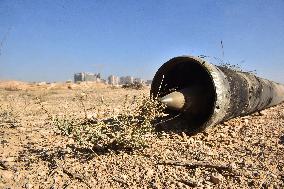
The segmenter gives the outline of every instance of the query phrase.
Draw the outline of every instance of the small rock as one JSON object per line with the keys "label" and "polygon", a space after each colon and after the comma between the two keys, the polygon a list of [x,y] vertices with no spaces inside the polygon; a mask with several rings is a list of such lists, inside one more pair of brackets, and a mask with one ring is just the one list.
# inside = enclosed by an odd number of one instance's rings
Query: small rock
{"label": "small rock", "polygon": [[159,165],[157,166],[159,171],[162,172],[164,170],[164,166],[163,165]]}
{"label": "small rock", "polygon": [[169,187],[169,188],[174,189],[176,188],[176,184],[172,183],[171,183]]}
{"label": "small rock", "polygon": [[211,175],[210,177],[210,181],[215,184],[218,184],[222,181],[223,177],[222,175],[218,174],[216,175]]}
{"label": "small rock", "polygon": [[260,176],[258,172],[253,172],[253,176],[259,178],[259,176]]}
{"label": "small rock", "polygon": [[128,176],[124,174],[122,174],[121,177],[123,180],[127,180]]}
{"label": "small rock", "polygon": [[277,179],[277,175],[276,175],[272,173],[270,174],[273,178]]}
{"label": "small rock", "polygon": [[184,184],[180,182],[178,182],[177,185],[178,188],[182,188]]}
{"label": "small rock", "polygon": [[26,189],[32,189],[33,187],[33,185],[29,183],[26,183],[25,186]]}
{"label": "small rock", "polygon": [[200,177],[201,175],[201,170],[198,168],[196,168],[194,173],[195,177]]}
{"label": "small rock", "polygon": [[234,163],[232,163],[229,165],[233,168],[231,169],[237,169],[237,167],[236,163],[232,162]]}
{"label": "small rock", "polygon": [[154,172],[152,169],[148,168],[147,170],[146,177],[149,178],[153,176]]}
{"label": "small rock", "polygon": [[261,116],[268,114],[264,111],[258,111],[258,115]]}
{"label": "small rock", "polygon": [[162,189],[162,187],[160,183],[158,182],[156,182],[153,184],[154,188],[161,189]]}
{"label": "small rock", "polygon": [[68,138],[68,143],[70,144],[74,144],[75,142],[76,141],[72,138]]}
{"label": "small rock", "polygon": [[215,153],[210,149],[208,149],[207,155],[212,156],[217,154]]}
{"label": "small rock", "polygon": [[231,132],[230,131],[229,136],[234,138],[234,136],[235,138],[237,134],[236,133],[236,132]]}

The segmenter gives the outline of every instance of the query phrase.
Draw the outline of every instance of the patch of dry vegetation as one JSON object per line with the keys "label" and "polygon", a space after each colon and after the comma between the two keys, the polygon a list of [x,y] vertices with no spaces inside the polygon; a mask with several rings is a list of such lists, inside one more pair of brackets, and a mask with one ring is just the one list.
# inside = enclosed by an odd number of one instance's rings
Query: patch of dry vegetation
{"label": "patch of dry vegetation", "polygon": [[[84,93],[76,96],[78,102],[79,102],[84,113],[84,117],[79,117],[72,114],[67,114],[51,116],[39,98],[38,103],[50,119],[50,124],[56,127],[61,135],[69,137],[73,139],[82,147],[89,148],[93,150],[128,150],[141,149],[148,146],[147,143],[147,139],[149,136],[154,134],[153,122],[164,115],[163,111],[165,107],[160,103],[158,101],[145,96],[138,98],[135,95],[132,99],[128,99],[128,95],[126,95],[121,111],[122,112],[115,116],[113,110],[109,109],[109,104],[108,106],[101,97],[101,102],[102,106],[93,108],[86,110],[85,99],[89,97]],[[94,111],[97,109],[96,113],[89,112],[90,110]],[[107,110],[101,109],[106,106]],[[92,117],[87,117],[91,113]]]}

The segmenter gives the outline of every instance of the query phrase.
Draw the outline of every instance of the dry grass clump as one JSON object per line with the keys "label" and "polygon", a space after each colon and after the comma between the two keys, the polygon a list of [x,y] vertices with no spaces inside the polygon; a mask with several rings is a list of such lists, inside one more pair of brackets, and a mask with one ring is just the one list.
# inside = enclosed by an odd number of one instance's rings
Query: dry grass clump
{"label": "dry grass clump", "polygon": [[[153,134],[153,123],[155,120],[163,115],[164,106],[156,100],[150,98],[145,96],[139,99],[135,97],[129,100],[127,95],[125,101],[120,113],[116,115],[110,110],[108,105],[102,106],[100,107],[105,107],[105,110],[98,109],[94,115],[88,118],[89,112],[85,105],[84,101],[86,97],[81,95],[78,99],[85,116],[79,117],[73,114],[56,115],[52,117],[52,123],[58,130],[60,134],[72,138],[76,143],[82,147],[97,150],[127,150],[142,149],[147,146],[147,141]],[[94,108],[90,110],[94,111]]]}

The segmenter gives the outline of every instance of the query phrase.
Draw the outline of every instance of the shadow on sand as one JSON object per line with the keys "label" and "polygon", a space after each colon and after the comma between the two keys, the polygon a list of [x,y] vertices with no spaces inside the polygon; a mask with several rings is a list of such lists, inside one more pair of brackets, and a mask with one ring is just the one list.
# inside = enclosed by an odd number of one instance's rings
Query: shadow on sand
{"label": "shadow on sand", "polygon": [[99,155],[102,155],[107,154],[112,152],[117,153],[121,152],[122,151],[126,153],[131,153],[131,149],[119,149],[118,147],[112,146],[107,146],[103,148],[94,147],[93,149],[89,148],[79,147],[74,144],[70,145],[70,144],[66,145],[66,148],[61,147],[57,147],[53,148],[52,149],[40,146],[34,143],[29,143],[28,145],[24,146],[24,150],[23,150],[19,153],[18,160],[20,162],[24,162],[28,165],[26,166],[29,167],[29,164],[34,163],[35,159],[30,157],[36,157],[41,160],[47,162],[48,162],[48,167],[51,169],[56,169],[57,165],[56,160],[58,159],[63,160],[66,158],[73,158],[78,160],[83,163],[88,161],[91,160]]}
{"label": "shadow on sand", "polygon": [[284,135],[280,137],[280,144],[284,145]]}
{"label": "shadow on sand", "polygon": [[193,125],[189,125],[188,121],[187,121],[182,117],[178,117],[174,118],[170,117],[163,117],[165,118],[155,120],[155,124],[154,122],[155,128],[155,132],[158,133],[162,132],[179,134],[183,133],[189,136],[193,136],[200,132],[202,132],[202,130],[198,129],[199,128]]}

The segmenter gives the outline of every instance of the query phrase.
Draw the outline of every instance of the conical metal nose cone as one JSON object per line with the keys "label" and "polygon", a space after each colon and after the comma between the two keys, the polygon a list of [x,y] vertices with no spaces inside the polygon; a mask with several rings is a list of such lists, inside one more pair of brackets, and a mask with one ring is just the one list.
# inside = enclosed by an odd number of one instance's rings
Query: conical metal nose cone
{"label": "conical metal nose cone", "polygon": [[174,110],[181,110],[184,106],[185,102],[185,98],[183,94],[183,93],[176,91],[174,92],[173,92],[159,99],[159,101],[166,105],[167,107],[168,108]]}

